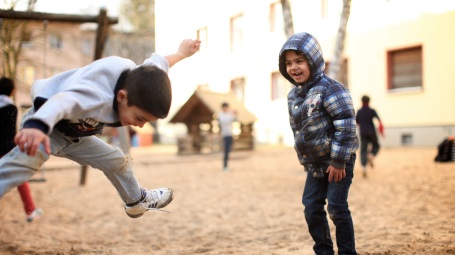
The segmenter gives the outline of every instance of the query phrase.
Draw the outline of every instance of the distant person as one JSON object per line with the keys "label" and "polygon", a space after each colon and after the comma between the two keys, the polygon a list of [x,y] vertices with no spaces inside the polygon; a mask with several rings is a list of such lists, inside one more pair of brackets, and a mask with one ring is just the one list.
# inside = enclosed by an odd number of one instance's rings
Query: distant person
{"label": "distant person", "polygon": [[[15,86],[14,81],[5,77],[1,77],[0,80],[0,147],[0,158],[2,157],[15,147],[14,139],[17,129],[17,122],[18,110],[11,99]],[[29,183],[26,181],[17,187],[23,204],[26,217],[26,221],[31,222],[42,216],[42,209],[36,208],[30,190]]]}
{"label": "distant person", "polygon": [[353,222],[347,199],[352,180],[358,142],[356,134],[355,112],[349,90],[337,81],[324,74],[325,63],[321,48],[316,38],[307,33],[297,33],[289,38],[282,47],[279,56],[279,72],[294,85],[288,96],[288,109],[292,131],[294,135],[295,149],[299,160],[307,172],[307,176],[302,199],[303,205],[305,206],[304,213],[309,232],[314,241],[313,249],[315,254],[334,254],[334,250],[325,208],[326,201],[329,216],[336,228],[336,241],[338,249],[338,254],[356,254]]}
{"label": "distant person", "polygon": [[221,106],[221,111],[218,118],[220,126],[221,131],[221,135],[223,139],[223,171],[229,171],[228,163],[229,159],[229,155],[232,148],[233,140],[233,125],[232,127],[233,122],[237,121],[237,112],[230,110],[229,104],[225,101]]}
{"label": "distant person", "polygon": [[[84,67],[67,71],[47,79],[37,80],[32,87],[32,96],[33,106],[23,117],[21,129],[15,137],[16,146],[4,157],[0,160],[0,198],[10,190],[31,178],[48,159],[51,155],[68,158],[82,165],[87,165],[101,170],[115,188],[123,202],[126,214],[133,218],[139,217],[149,210],[165,207],[173,200],[173,190],[169,188],[145,189],[139,185],[127,157],[121,150],[110,145],[95,135],[100,134],[104,126],[118,127],[131,125],[141,127],[148,122],[167,117],[170,109],[172,98],[172,88],[167,72],[175,64],[199,51],[200,41],[187,39],[181,42],[177,51],[173,54],[164,57],[154,53],[139,66],[131,60],[114,56],[97,60]],[[107,206],[102,198],[93,198],[99,200],[99,206]],[[86,208],[91,211],[98,208]]]}
{"label": "distant person", "polygon": [[363,176],[366,177],[367,175],[367,162],[373,169],[374,165],[374,159],[378,153],[380,148],[380,144],[379,144],[375,126],[373,120],[377,119],[379,126],[379,131],[382,136],[384,136],[384,129],[381,121],[375,109],[369,107],[370,98],[368,96],[364,95],[361,100],[362,100],[362,107],[358,111],[356,117],[356,122],[359,127],[361,150],[360,148],[362,170]]}
{"label": "distant person", "polygon": [[438,146],[438,151],[437,155],[434,160],[436,162],[450,162],[455,161],[455,147],[454,140],[455,140],[454,136],[449,136],[441,142]]}

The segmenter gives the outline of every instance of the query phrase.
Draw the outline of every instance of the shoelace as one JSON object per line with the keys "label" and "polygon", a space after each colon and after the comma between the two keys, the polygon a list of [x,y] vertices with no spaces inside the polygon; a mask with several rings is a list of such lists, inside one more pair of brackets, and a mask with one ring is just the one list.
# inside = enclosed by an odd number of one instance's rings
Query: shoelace
{"label": "shoelace", "polygon": [[171,213],[171,211],[166,210],[159,208],[146,208],[146,210],[151,210],[164,212],[169,213]]}

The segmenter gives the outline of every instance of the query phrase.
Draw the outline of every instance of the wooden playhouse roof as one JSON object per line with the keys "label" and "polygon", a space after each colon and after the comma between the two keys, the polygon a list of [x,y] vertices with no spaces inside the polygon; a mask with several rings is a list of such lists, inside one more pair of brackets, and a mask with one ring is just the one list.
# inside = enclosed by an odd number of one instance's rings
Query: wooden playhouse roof
{"label": "wooden playhouse roof", "polygon": [[196,90],[193,94],[181,108],[177,112],[170,121],[172,123],[188,123],[209,122],[213,119],[213,114],[220,112],[222,103],[226,101],[229,105],[231,110],[236,110],[238,114],[238,121],[243,124],[250,124],[256,122],[256,117],[246,109],[242,102],[237,99],[234,95],[226,93],[219,93],[203,90]]}

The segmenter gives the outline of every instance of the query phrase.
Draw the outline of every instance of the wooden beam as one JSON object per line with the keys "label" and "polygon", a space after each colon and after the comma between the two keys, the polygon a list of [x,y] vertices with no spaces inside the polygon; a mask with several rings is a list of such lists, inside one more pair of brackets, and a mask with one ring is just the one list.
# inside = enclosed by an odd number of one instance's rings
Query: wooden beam
{"label": "wooden beam", "polygon": [[95,51],[94,60],[98,60],[98,59],[102,58],[102,54],[104,49],[105,42],[106,42],[109,30],[109,24],[107,15],[107,11],[105,8],[101,8],[97,19],[97,24],[98,22],[96,36]]}
{"label": "wooden beam", "polygon": [[[0,10],[0,18],[6,19],[29,20],[36,20],[41,21],[45,20],[52,21],[64,22],[79,23],[83,23],[90,22],[97,23],[99,16],[95,15],[74,15],[49,13],[37,12],[29,12],[6,10]],[[118,23],[118,17],[108,17],[106,22],[110,25]]]}
{"label": "wooden beam", "polygon": [[[109,31],[109,25],[116,24],[118,23],[118,18],[111,18],[107,16],[107,11],[105,8],[101,8],[98,16],[80,15],[52,14],[54,13],[28,12],[24,12],[8,10],[0,10],[0,19],[28,20],[45,21],[66,22],[77,23],[81,23],[92,22],[98,24],[97,28],[95,50],[94,60],[102,58],[104,47]],[[87,176],[88,166],[82,164],[81,169],[80,185],[85,185]]]}

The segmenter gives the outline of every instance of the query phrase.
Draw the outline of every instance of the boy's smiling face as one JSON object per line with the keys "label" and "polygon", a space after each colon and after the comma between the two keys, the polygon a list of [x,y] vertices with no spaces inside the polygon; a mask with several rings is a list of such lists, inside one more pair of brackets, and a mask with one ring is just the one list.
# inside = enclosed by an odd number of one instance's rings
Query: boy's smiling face
{"label": "boy's smiling face", "polygon": [[290,77],[297,83],[303,83],[308,81],[310,77],[311,73],[309,64],[306,58],[302,54],[298,54],[294,51],[292,50],[291,50],[284,52],[285,56],[286,70]]}
{"label": "boy's smiling face", "polygon": [[120,123],[121,121],[122,126],[126,126],[130,125],[139,127],[143,127],[147,122],[156,121],[158,118],[151,114],[133,105],[129,106],[127,98],[127,90],[120,90],[117,95],[118,112]]}

